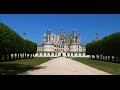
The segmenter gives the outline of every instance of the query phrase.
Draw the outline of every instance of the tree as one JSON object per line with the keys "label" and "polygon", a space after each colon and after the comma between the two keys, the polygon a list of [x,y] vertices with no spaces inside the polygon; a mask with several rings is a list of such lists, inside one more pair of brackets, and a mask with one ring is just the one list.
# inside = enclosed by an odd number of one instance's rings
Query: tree
{"label": "tree", "polygon": [[86,54],[88,55],[92,55],[90,56],[94,55],[96,60],[96,55],[100,56],[99,57],[100,60],[102,55],[102,60],[103,58],[103,57],[107,57],[107,61],[108,60],[110,59],[112,62],[113,56],[115,61],[117,60],[120,61],[120,53],[119,55],[120,49],[120,32],[115,32],[117,33],[113,33],[109,35],[104,37],[103,39],[102,37],[102,40],[93,41],[87,44],[86,47]]}
{"label": "tree", "polygon": [[20,59],[21,58],[21,54],[23,54],[24,52],[24,57],[28,58],[27,57],[26,55],[25,57],[25,55],[29,54],[29,57],[36,52],[37,48],[37,46],[34,42],[27,40],[25,40],[14,31],[8,26],[3,23],[0,23],[0,60],[2,60],[3,56],[5,60],[9,58],[11,61],[11,54],[13,54],[13,59],[15,59],[15,54],[17,54],[16,59]]}

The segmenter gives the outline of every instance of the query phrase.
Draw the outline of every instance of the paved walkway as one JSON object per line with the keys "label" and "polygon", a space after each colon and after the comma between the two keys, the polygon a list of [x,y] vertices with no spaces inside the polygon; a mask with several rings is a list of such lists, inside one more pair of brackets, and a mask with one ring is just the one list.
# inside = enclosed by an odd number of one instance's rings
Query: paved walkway
{"label": "paved walkway", "polygon": [[51,60],[36,67],[35,69],[27,71],[25,75],[109,75],[108,73],[101,71],[97,69],[93,68],[81,63],[67,58],[61,57],[59,58],[55,58]]}

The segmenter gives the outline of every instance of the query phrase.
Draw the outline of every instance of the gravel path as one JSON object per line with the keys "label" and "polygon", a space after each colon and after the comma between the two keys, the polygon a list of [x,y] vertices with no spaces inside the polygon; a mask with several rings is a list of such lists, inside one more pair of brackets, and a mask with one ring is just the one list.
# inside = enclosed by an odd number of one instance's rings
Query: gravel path
{"label": "gravel path", "polygon": [[36,67],[35,69],[27,71],[24,75],[110,75],[110,74],[99,70],[86,65],[76,61],[63,57],[59,57],[61,58],[55,58],[51,60]]}

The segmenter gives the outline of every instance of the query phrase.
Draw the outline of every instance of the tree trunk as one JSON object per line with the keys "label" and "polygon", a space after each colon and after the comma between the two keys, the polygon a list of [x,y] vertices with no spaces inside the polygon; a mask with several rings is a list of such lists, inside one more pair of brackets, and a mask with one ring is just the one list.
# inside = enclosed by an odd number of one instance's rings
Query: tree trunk
{"label": "tree trunk", "polygon": [[116,59],[118,58],[114,57],[114,61],[116,61]]}
{"label": "tree trunk", "polygon": [[92,60],[92,55],[90,55],[90,56]]}
{"label": "tree trunk", "polygon": [[1,54],[1,60],[3,60],[3,54]]}
{"label": "tree trunk", "polygon": [[0,54],[0,60],[2,60],[2,54]]}
{"label": "tree trunk", "polygon": [[94,54],[95,58],[94,58],[96,61],[96,54],[95,56]]}
{"label": "tree trunk", "polygon": [[118,60],[120,60],[120,57],[118,57]]}
{"label": "tree trunk", "polygon": [[21,57],[23,60],[23,54],[22,52],[22,57]]}
{"label": "tree trunk", "polygon": [[4,60],[7,60],[7,54],[4,54]]}
{"label": "tree trunk", "polygon": [[103,60],[105,60],[105,56],[103,56]]}
{"label": "tree trunk", "polygon": [[25,56],[24,57],[26,60],[26,53],[24,53]]}
{"label": "tree trunk", "polygon": [[106,56],[104,56],[104,60],[106,60]]}
{"label": "tree trunk", "polygon": [[101,55],[97,55],[99,56],[99,61],[101,59]]}
{"label": "tree trunk", "polygon": [[0,54],[0,60],[3,60],[3,54]]}
{"label": "tree trunk", "polygon": [[14,53],[14,56],[13,54],[14,57],[14,61],[16,58],[16,53]]}
{"label": "tree trunk", "polygon": [[20,54],[20,58],[22,59],[23,58],[23,54],[21,52]]}
{"label": "tree trunk", "polygon": [[18,52],[17,55],[16,59],[18,59]]}
{"label": "tree trunk", "polygon": [[29,57],[30,59],[30,55],[29,53]]}
{"label": "tree trunk", "polygon": [[33,59],[33,55],[32,53],[32,57]]}
{"label": "tree trunk", "polygon": [[103,60],[103,54],[101,59]]}
{"label": "tree trunk", "polygon": [[24,60],[25,58],[25,52],[24,54]]}
{"label": "tree trunk", "polygon": [[108,57],[107,55],[107,59],[108,61]]}
{"label": "tree trunk", "polygon": [[120,57],[118,57],[118,62],[120,62]]}
{"label": "tree trunk", "polygon": [[114,60],[116,60],[116,57],[114,57]]}
{"label": "tree trunk", "polygon": [[32,58],[32,54],[30,54],[30,58]]}
{"label": "tree trunk", "polygon": [[112,61],[112,56],[110,56],[110,61]]}
{"label": "tree trunk", "polygon": [[27,60],[27,52],[25,57],[26,57]]}
{"label": "tree trunk", "polygon": [[15,59],[14,55],[15,55],[13,52],[13,61]]}
{"label": "tree trunk", "polygon": [[9,54],[9,60],[11,60],[11,54]]}
{"label": "tree trunk", "polygon": [[19,59],[21,59],[21,56],[19,52]]}

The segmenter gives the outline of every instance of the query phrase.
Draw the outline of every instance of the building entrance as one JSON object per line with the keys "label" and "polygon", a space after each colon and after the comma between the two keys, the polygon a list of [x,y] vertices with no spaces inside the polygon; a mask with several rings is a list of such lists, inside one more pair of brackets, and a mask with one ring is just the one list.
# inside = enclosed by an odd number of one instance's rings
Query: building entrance
{"label": "building entrance", "polygon": [[61,57],[63,57],[63,54],[61,52]]}

